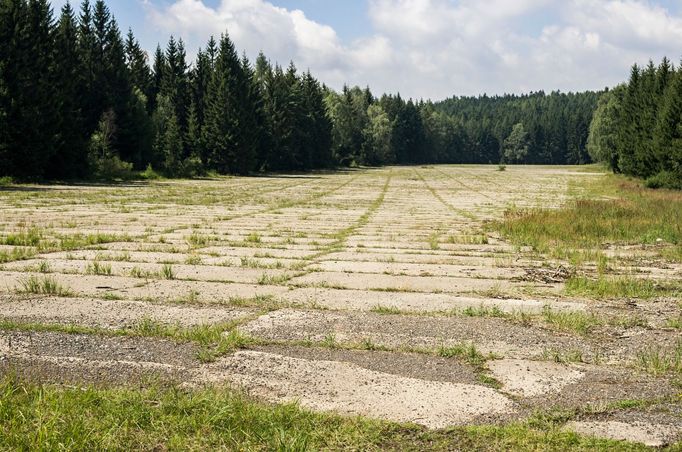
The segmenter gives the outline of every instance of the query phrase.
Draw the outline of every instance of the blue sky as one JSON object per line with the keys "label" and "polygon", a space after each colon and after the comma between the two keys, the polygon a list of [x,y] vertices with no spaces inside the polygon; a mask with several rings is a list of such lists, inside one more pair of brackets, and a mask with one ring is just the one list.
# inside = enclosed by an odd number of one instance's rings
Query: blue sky
{"label": "blue sky", "polygon": [[[649,58],[658,60],[665,55],[677,62],[682,54],[682,2],[677,0],[440,0],[109,0],[109,4],[123,31],[131,27],[146,49],[152,51],[159,41],[163,46],[170,34],[184,38],[191,58],[210,35],[228,30],[236,45],[253,58],[261,49],[273,60],[286,64],[292,59],[300,69],[309,69],[328,85],[338,89],[345,83],[371,86],[375,92],[399,92],[407,97],[440,99],[453,95],[495,94],[544,90],[578,91],[616,85],[625,78],[632,62],[646,63]],[[57,11],[66,0],[52,0]]]}

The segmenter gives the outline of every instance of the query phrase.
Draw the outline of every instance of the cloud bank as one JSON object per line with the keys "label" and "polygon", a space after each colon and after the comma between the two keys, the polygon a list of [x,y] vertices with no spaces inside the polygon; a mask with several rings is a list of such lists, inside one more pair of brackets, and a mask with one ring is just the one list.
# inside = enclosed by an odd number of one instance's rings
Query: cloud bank
{"label": "cloud bank", "polygon": [[309,69],[324,82],[337,89],[345,83],[371,86],[377,92],[399,92],[407,97],[440,99],[453,95],[516,93],[541,90],[580,91],[614,85],[625,79],[632,62],[646,63],[649,58],[659,60],[664,54],[677,61],[682,40],[682,17],[652,2],[643,0],[487,0],[367,0],[367,10],[372,26],[352,42],[343,42],[332,27],[307,18],[304,12],[278,7],[265,0],[223,0],[214,8],[199,0],[173,0],[163,7],[147,2],[147,21],[159,31],[184,37],[190,52],[204,44],[210,33],[218,36],[227,29],[237,46],[253,58],[262,49],[271,59],[286,65],[292,59],[300,69]]}

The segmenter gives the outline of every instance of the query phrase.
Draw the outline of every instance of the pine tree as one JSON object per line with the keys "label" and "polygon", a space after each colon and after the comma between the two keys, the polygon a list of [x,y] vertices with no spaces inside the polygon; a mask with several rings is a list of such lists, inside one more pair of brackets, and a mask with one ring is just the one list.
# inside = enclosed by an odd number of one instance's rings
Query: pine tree
{"label": "pine tree", "polygon": [[152,79],[150,88],[149,103],[149,111],[152,112],[156,111],[157,98],[161,90],[162,83],[166,69],[166,61],[165,56],[159,44],[157,47],[154,56],[154,61],[152,71]]}
{"label": "pine tree", "polygon": [[18,102],[11,96],[10,92],[16,92],[20,83],[20,53],[23,46],[23,34],[27,8],[24,0],[0,0],[0,176],[15,176],[14,148],[17,137],[12,128],[19,120]]}
{"label": "pine tree", "polygon": [[154,115],[154,122],[156,130],[156,136],[154,144],[154,151],[160,161],[165,173],[170,177],[182,175],[183,153],[183,142],[181,136],[180,127],[176,115],[174,106],[170,99],[163,95],[158,96],[158,107]]}
{"label": "pine tree", "polygon": [[78,41],[78,26],[74,12],[68,2],[62,9],[61,15],[55,35],[55,61],[56,81],[55,90],[60,93],[59,114],[59,128],[60,134],[57,151],[49,166],[48,177],[57,178],[83,178],[87,176],[87,138],[88,134],[83,117],[84,98],[82,92],[84,66],[80,55]]}
{"label": "pine tree", "polygon": [[190,100],[188,88],[189,88],[187,71],[186,54],[182,40],[176,41],[172,35],[166,49],[165,58],[160,85],[160,94],[168,98],[173,106],[179,126],[183,134],[186,133],[187,123],[187,118]]}
{"label": "pine tree", "polygon": [[392,143],[393,145],[397,163],[404,164],[424,163],[424,132],[420,114],[418,109],[411,99],[406,103],[404,103],[398,112],[393,125]]}
{"label": "pine tree", "polygon": [[139,126],[139,120],[134,113],[138,99],[135,94],[126,62],[125,45],[115,19],[111,18],[106,26],[107,32],[105,39],[103,52],[104,60],[104,68],[102,75],[106,81],[103,85],[105,89],[105,108],[111,109],[115,112],[117,120],[117,132],[114,143],[114,148],[118,150],[120,157],[125,161],[131,162],[139,169],[143,169],[145,165],[141,157],[149,152],[144,147],[149,141],[147,137],[141,136]]}
{"label": "pine tree", "polygon": [[209,167],[223,173],[247,174],[253,170],[255,150],[251,145],[247,127],[252,123],[250,119],[254,107],[246,101],[249,81],[243,69],[242,63],[237,55],[234,45],[226,33],[221,39],[213,76],[209,86],[209,92],[203,134],[207,150]]}
{"label": "pine tree", "polygon": [[314,78],[310,72],[306,72],[302,80],[303,111],[306,111],[304,129],[306,132],[306,140],[304,145],[307,149],[305,153],[308,157],[308,168],[322,168],[330,166],[332,162],[331,144],[332,136],[331,137],[332,126],[331,122],[327,116],[324,100],[324,92],[318,81]]}
{"label": "pine tree", "polygon": [[47,0],[30,0],[25,7],[22,2],[11,2],[11,14],[22,14],[14,17],[14,29],[12,33],[10,46],[14,46],[10,59],[6,62],[5,71],[10,72],[7,89],[12,97],[12,104],[7,117],[9,133],[8,147],[10,154],[10,166],[14,175],[20,178],[41,178],[45,175],[50,159],[56,154],[58,134],[58,108],[60,100],[55,94],[54,51],[52,13]]}
{"label": "pine tree", "polygon": [[682,186],[682,71],[678,70],[673,76],[670,87],[667,91],[666,100],[661,110],[655,132],[655,146],[659,151],[660,166],[657,170],[657,173],[664,172],[669,172]]}
{"label": "pine tree", "polygon": [[81,6],[81,11],[78,22],[78,41],[79,55],[82,67],[81,82],[81,100],[82,112],[87,140],[97,126],[102,112],[102,104],[101,100],[102,94],[96,78],[98,68],[102,63],[97,57],[95,38],[92,13],[92,8],[89,0],[83,0]]}
{"label": "pine tree", "polygon": [[142,50],[131,29],[129,29],[125,42],[126,62],[130,76],[130,80],[133,87],[137,88],[147,97],[152,94],[152,75],[148,65],[146,53]]}
{"label": "pine tree", "polygon": [[638,65],[634,65],[631,70],[630,79],[623,99],[622,116],[622,126],[619,132],[617,141],[618,145],[618,154],[619,166],[625,174],[639,175],[638,167],[635,152],[641,145],[643,135],[641,131],[640,118],[642,107],[640,103],[641,83],[641,72]]}
{"label": "pine tree", "polygon": [[263,171],[271,167],[271,159],[274,154],[272,117],[275,109],[274,99],[272,95],[271,85],[274,77],[272,65],[261,51],[256,60],[252,78],[252,82],[255,90],[260,101],[257,107],[257,116],[260,122],[259,129],[261,134],[259,142],[259,147],[256,151],[256,161],[255,166],[258,170]]}

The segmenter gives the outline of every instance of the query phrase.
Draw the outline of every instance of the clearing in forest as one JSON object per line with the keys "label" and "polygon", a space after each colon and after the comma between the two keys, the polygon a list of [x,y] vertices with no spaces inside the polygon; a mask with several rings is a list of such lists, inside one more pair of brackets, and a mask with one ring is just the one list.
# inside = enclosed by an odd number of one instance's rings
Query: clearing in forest
{"label": "clearing in forest", "polygon": [[[304,444],[313,447],[405,447],[401,440],[449,448],[445,427],[469,428],[450,432],[455,443],[478,447],[477,434],[492,448],[505,445],[505,435],[546,435],[536,441],[568,441],[567,445],[617,445],[590,437],[660,446],[676,443],[682,434],[682,309],[680,303],[681,258],[663,236],[641,244],[601,243],[593,248],[570,247],[560,240],[527,247],[511,224],[535,208],[558,209],[578,198],[607,197],[593,189],[611,176],[569,167],[540,167],[432,166],[400,167],[293,176],[174,181],[106,186],[17,186],[0,190],[0,373],[8,374],[3,389],[20,381],[82,387],[144,389],[174,387],[191,394],[228,387],[268,404],[294,402],[315,412],[365,416],[392,425],[418,424],[410,434],[397,434],[394,426],[375,437],[358,426],[358,438],[313,437]],[[198,434],[181,444],[219,444],[224,438]],[[168,431],[153,439],[134,434],[134,441],[164,441]],[[529,446],[526,438],[512,445]]]}

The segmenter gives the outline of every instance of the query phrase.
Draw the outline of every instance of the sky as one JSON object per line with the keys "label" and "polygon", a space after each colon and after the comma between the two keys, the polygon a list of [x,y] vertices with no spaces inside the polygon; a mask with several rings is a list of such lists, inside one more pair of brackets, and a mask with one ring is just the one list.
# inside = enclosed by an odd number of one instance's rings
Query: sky
{"label": "sky", "polygon": [[[658,63],[664,55],[677,63],[682,55],[682,2],[678,0],[108,0],[109,5],[123,31],[130,27],[151,56],[158,43],[164,46],[170,35],[184,39],[190,60],[211,35],[219,36],[226,30],[237,46],[253,60],[261,50],[273,61],[286,66],[292,60],[300,70],[309,70],[320,80],[335,89],[348,85],[370,86],[375,94],[389,92],[408,97],[438,100],[457,95],[520,93],[535,91],[573,91],[596,90],[617,85],[625,80],[633,63],[646,64],[650,58]],[[66,0],[51,0],[56,14]],[[70,0],[76,8],[81,0]]]}

